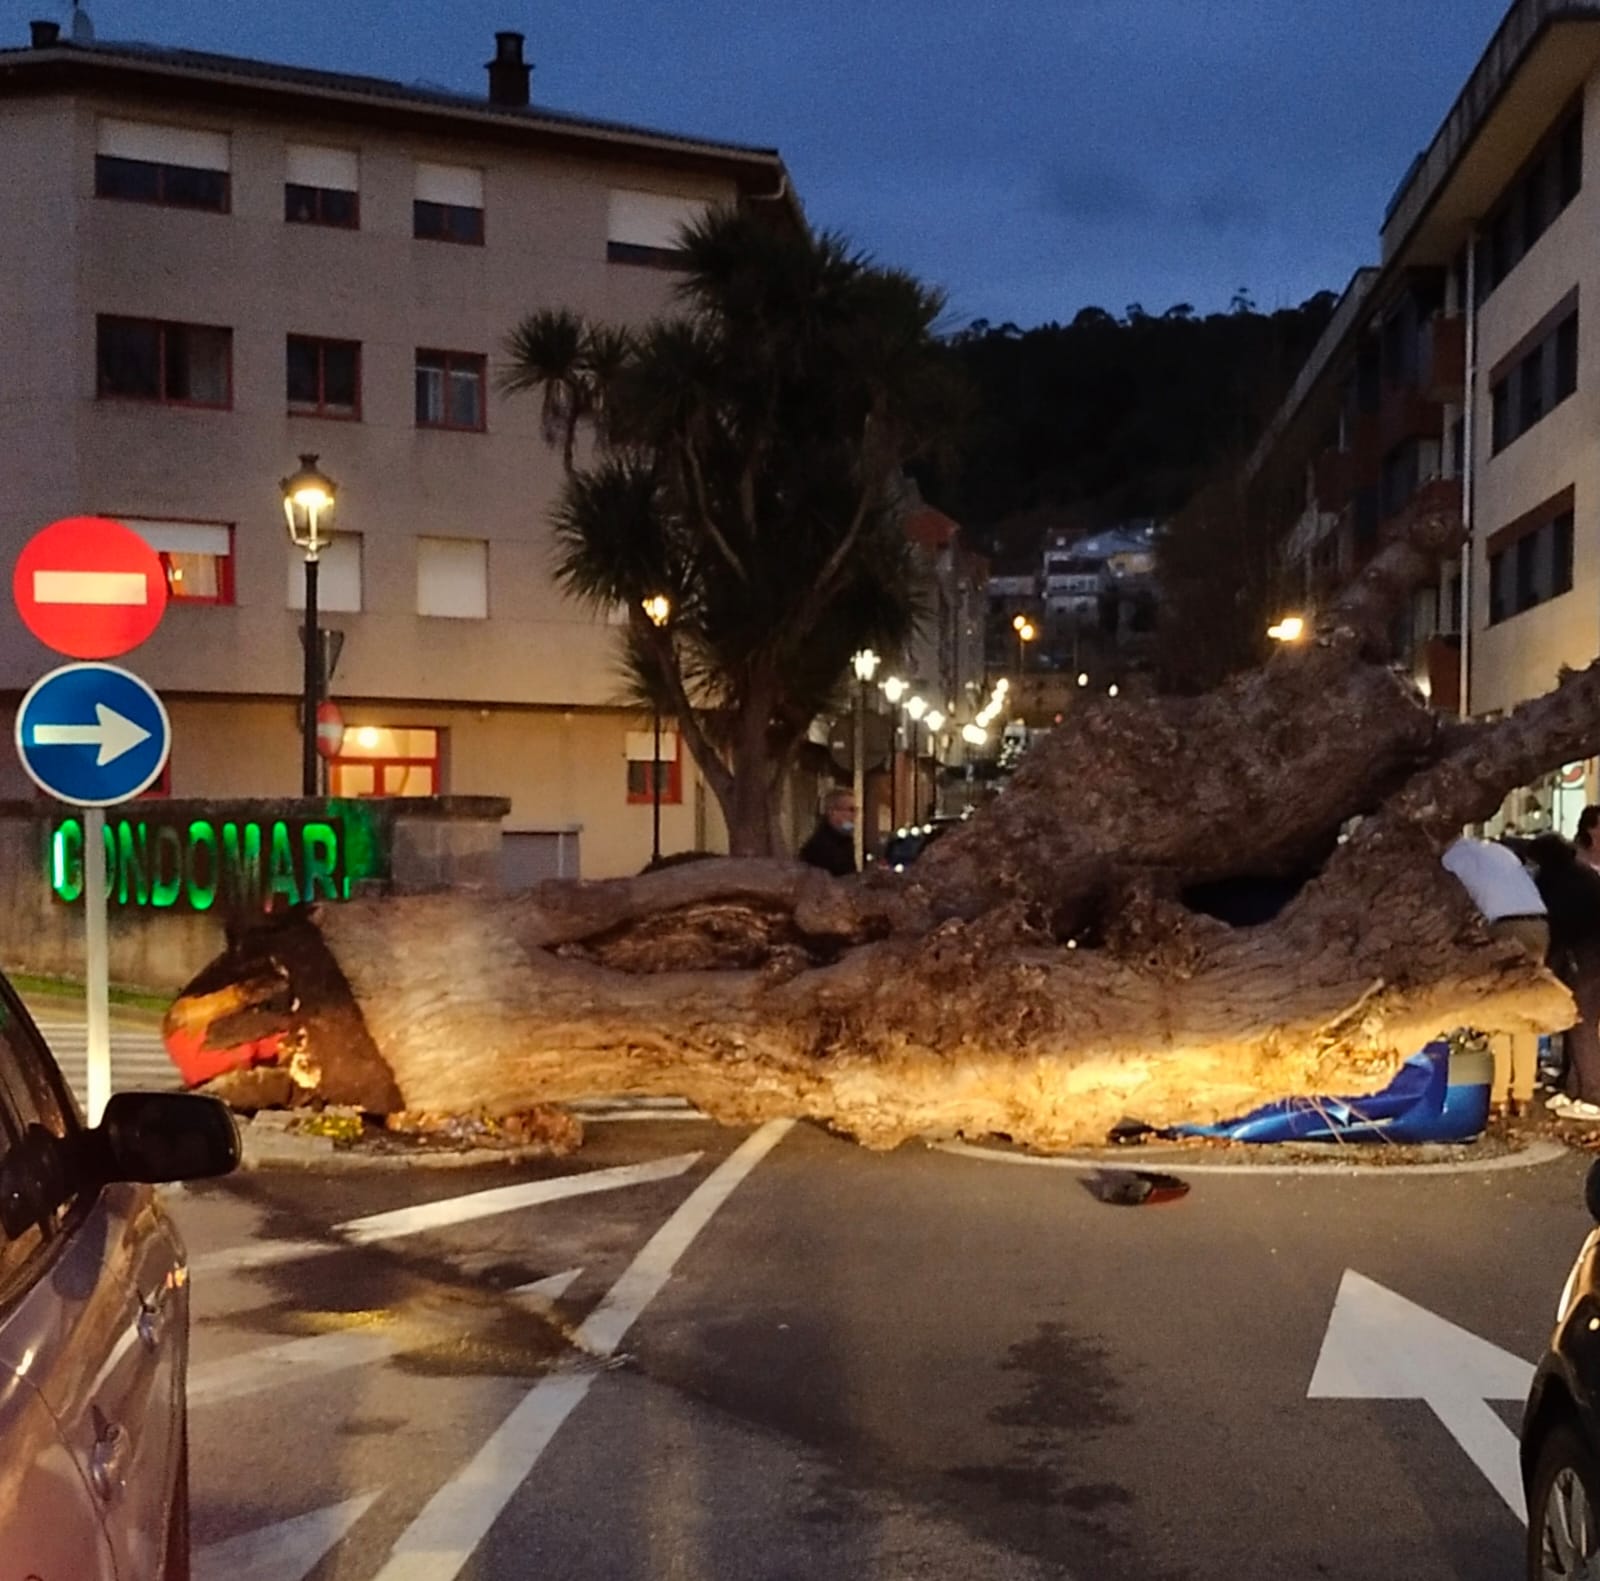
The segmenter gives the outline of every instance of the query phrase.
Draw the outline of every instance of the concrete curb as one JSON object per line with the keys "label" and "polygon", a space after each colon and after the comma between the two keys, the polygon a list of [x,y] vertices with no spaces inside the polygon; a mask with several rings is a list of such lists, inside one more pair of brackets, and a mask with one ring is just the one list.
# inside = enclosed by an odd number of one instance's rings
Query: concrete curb
{"label": "concrete curb", "polygon": [[456,1171],[502,1166],[515,1166],[558,1157],[546,1147],[534,1145],[511,1149],[478,1148],[449,1152],[402,1154],[375,1153],[362,1149],[337,1147],[332,1138],[269,1130],[259,1131],[249,1122],[240,1118],[239,1127],[242,1143],[241,1172],[293,1170],[339,1173],[417,1169]]}
{"label": "concrete curb", "polygon": [[1432,1161],[1385,1165],[1374,1162],[1296,1161],[1274,1162],[1269,1155],[1259,1163],[1209,1163],[1181,1150],[1134,1148],[1045,1157],[959,1142],[931,1143],[932,1150],[987,1163],[1062,1169],[1081,1172],[1101,1170],[1173,1172],[1180,1175],[1283,1176],[1330,1176],[1349,1180],[1493,1173],[1541,1167],[1577,1151],[1555,1141],[1535,1139],[1519,1150],[1482,1159],[1453,1156]]}

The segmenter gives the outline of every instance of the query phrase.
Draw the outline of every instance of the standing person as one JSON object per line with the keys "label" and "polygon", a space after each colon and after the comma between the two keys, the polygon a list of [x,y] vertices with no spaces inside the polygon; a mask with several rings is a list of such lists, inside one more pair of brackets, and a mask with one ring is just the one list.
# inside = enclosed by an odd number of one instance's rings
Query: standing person
{"label": "standing person", "polygon": [[1579,817],[1575,839],[1578,860],[1592,869],[1600,870],[1600,842],[1596,838],[1597,825],[1600,825],[1600,805],[1590,804],[1584,808]]}
{"label": "standing person", "polygon": [[[1463,885],[1494,936],[1512,939],[1544,965],[1550,948],[1550,928],[1547,907],[1537,884],[1516,853],[1505,845],[1461,836],[1445,851],[1441,863]],[[1490,1100],[1504,1103],[1509,1116],[1531,1102],[1537,1072],[1538,1042],[1532,1033],[1496,1035],[1490,1042],[1495,1066]]]}
{"label": "standing person", "polygon": [[853,793],[844,789],[834,789],[827,794],[817,825],[798,853],[800,860],[837,876],[853,875],[857,871],[854,850],[854,832],[857,806]]}
{"label": "standing person", "polygon": [[1564,1033],[1566,1056],[1566,1101],[1552,1100],[1550,1109],[1569,1118],[1600,1119],[1600,872],[1584,860],[1582,850],[1551,833],[1526,842],[1524,853],[1535,866],[1535,877],[1549,914],[1550,968],[1574,995],[1579,1020]]}

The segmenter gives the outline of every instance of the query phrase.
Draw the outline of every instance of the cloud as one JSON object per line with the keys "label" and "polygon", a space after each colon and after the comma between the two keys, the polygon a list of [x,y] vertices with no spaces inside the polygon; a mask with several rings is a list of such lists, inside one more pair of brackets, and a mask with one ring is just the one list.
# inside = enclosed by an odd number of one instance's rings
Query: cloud
{"label": "cloud", "polygon": [[1048,207],[1061,217],[1077,222],[1109,224],[1148,217],[1155,208],[1154,194],[1142,179],[1130,173],[1106,167],[1081,166],[1054,170],[1046,175],[1045,194]]}

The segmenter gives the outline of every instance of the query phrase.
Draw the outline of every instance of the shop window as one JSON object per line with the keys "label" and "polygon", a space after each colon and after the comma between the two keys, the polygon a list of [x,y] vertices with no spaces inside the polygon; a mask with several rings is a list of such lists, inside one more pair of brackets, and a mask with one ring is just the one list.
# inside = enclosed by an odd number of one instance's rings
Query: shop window
{"label": "shop window", "polygon": [[676,805],[682,802],[682,771],[680,738],[675,730],[664,729],[661,733],[661,753],[659,765],[655,763],[655,739],[653,731],[628,732],[626,739],[627,777],[627,799],[630,804],[654,804],[654,773],[658,769],[660,777],[660,799],[663,805]]}
{"label": "shop window", "polygon": [[160,557],[167,579],[169,600],[175,603],[209,605],[230,605],[235,602],[233,528],[228,524],[138,518],[124,515],[117,517],[142,536]]}
{"label": "shop window", "polygon": [[442,731],[432,728],[361,725],[347,728],[340,752],[330,763],[330,794],[337,797],[424,797],[442,794]]}
{"label": "shop window", "polygon": [[231,329],[159,321],[100,316],[97,320],[97,390],[100,398],[140,400],[168,404],[224,409],[231,405]]}

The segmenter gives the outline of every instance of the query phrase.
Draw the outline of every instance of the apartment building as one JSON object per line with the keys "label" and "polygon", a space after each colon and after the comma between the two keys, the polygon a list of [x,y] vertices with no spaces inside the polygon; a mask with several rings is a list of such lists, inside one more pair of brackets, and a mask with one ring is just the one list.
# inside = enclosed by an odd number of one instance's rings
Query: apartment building
{"label": "apartment building", "polygon": [[[0,50],[0,160],[9,174],[11,220],[0,236],[0,344],[13,374],[0,392],[0,543],[11,556],[36,529],[64,515],[109,514],[137,527],[166,560],[172,604],[160,631],[130,661],[167,699],[176,738],[166,789],[182,796],[293,795],[299,788],[302,561],[285,534],[278,482],[309,451],[340,486],[335,543],[322,562],[320,606],[339,650],[330,688],[350,727],[329,786],[340,795],[494,794],[510,797],[514,877],[563,868],[594,877],[637,870],[650,856],[651,724],[620,707],[617,631],[564,598],[551,580],[547,516],[563,476],[533,398],[501,396],[495,377],[507,331],[529,311],[561,305],[602,320],[641,323],[671,306],[677,227],[712,203],[745,202],[791,224],[800,218],[779,154],[548,113],[531,104],[521,35],[499,34],[481,100],[366,78],[140,45],[68,41],[42,22],[26,48]],[[670,729],[662,785],[665,850],[718,846],[716,810]],[[0,690],[14,700],[53,660],[13,619],[0,624]],[[14,764],[0,794],[24,793]]]}
{"label": "apartment building", "polygon": [[[1354,277],[1323,338],[1246,468],[1248,505],[1278,531],[1292,592],[1314,606],[1421,513],[1460,519],[1468,546],[1420,593],[1396,633],[1397,650],[1436,705],[1472,715],[1496,714],[1553,688],[1563,666],[1584,666],[1600,655],[1600,448],[1600,260],[1592,241],[1600,222],[1600,4],[1520,0],[1509,11],[1431,143],[1404,175],[1382,218],[1379,262]],[[1527,788],[1506,811],[1521,825],[1568,828],[1597,789],[1594,766],[1574,765],[1547,784]]]}

